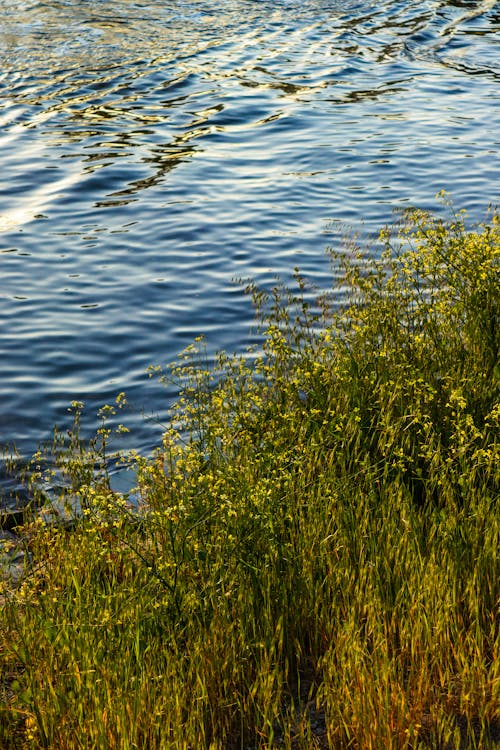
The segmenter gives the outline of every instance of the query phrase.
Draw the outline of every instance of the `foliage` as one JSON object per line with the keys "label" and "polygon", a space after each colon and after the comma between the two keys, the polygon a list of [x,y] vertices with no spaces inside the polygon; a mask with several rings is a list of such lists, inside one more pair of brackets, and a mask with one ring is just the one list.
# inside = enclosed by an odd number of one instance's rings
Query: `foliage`
{"label": "foliage", "polygon": [[298,271],[295,291],[279,287],[268,294],[251,287],[265,336],[261,353],[241,357],[220,356],[214,369],[206,367],[202,340],[197,340],[161,378],[177,380],[182,391],[161,445],[150,459],[134,456],[138,483],[135,500],[112,492],[101,461],[111,434],[103,421],[98,442],[87,451],[78,436],[79,406],[74,431],[58,446],[83,511],[72,529],[35,522],[26,529],[35,562],[18,589],[5,593],[0,622],[3,703],[0,724],[1,745],[6,748],[208,748],[420,748],[494,747],[500,728],[499,536],[499,291],[500,229],[496,215],[484,226],[467,231],[462,214],[447,222],[413,211],[395,233],[382,232],[384,252],[377,261],[355,248],[331,257],[347,295],[345,305],[335,307],[326,295],[313,298]]}

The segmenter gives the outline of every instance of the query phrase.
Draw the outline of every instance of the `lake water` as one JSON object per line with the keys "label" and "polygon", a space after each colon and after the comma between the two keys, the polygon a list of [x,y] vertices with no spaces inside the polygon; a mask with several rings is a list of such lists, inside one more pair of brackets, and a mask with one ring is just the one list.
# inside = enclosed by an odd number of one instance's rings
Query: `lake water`
{"label": "lake water", "polygon": [[252,308],[233,278],[250,276],[265,287],[297,265],[321,287],[329,284],[325,246],[338,243],[347,226],[369,236],[390,220],[393,210],[410,205],[440,209],[434,194],[445,188],[474,221],[484,219],[488,204],[498,202],[500,135],[500,3],[484,0],[388,0],[375,3],[364,0],[138,0],[0,0],[0,443],[15,443],[22,454],[30,455],[56,424],[66,425],[70,400],[83,400],[90,415],[125,390],[133,406],[124,418],[133,429],[128,445],[147,452],[157,442],[161,427],[142,418],[141,410],[164,419],[172,394],[146,377],[147,365],[168,362],[198,334],[205,334],[209,350],[241,348],[251,339]]}

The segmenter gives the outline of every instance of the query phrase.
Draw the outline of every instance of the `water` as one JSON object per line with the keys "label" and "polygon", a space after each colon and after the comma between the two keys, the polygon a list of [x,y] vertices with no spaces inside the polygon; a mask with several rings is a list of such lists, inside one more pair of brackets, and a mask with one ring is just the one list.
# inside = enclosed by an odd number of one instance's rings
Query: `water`
{"label": "water", "polygon": [[90,415],[123,390],[135,405],[126,418],[133,431],[129,445],[147,452],[156,442],[162,427],[143,420],[141,410],[164,419],[171,395],[145,375],[147,365],[170,361],[198,333],[206,334],[209,350],[239,348],[249,341],[253,311],[233,277],[252,277],[265,286],[298,264],[320,286],[330,279],[324,247],[338,241],[347,225],[368,235],[390,221],[393,210],[410,204],[436,209],[435,193],[445,188],[474,221],[483,219],[488,205],[499,200],[500,3],[488,1],[397,0],[374,3],[363,0],[210,0],[133,2],[129,0],[0,0],[0,442],[13,443],[28,456],[57,424],[67,425],[70,400],[84,400]]}

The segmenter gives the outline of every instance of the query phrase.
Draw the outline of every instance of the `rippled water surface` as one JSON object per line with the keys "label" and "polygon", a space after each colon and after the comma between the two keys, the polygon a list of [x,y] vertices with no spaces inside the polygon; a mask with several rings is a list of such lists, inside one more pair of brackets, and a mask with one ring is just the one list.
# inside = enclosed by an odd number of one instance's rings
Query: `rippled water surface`
{"label": "rippled water surface", "polygon": [[142,421],[140,409],[164,413],[169,396],[144,375],[148,364],[168,361],[198,333],[206,333],[209,348],[235,348],[248,341],[252,312],[233,277],[252,277],[264,285],[298,265],[319,284],[327,284],[328,265],[323,252],[348,226],[370,233],[389,220],[393,209],[410,204],[435,208],[434,194],[445,188],[472,219],[481,220],[489,203],[498,201],[499,153],[500,3],[488,1],[238,0],[149,1],[111,0],[0,0],[0,442],[15,442],[24,454],[32,452],[56,422],[64,425],[70,400],[83,399],[91,413],[124,389],[136,406],[127,420],[136,430],[130,444],[147,451],[157,439],[158,429]]}

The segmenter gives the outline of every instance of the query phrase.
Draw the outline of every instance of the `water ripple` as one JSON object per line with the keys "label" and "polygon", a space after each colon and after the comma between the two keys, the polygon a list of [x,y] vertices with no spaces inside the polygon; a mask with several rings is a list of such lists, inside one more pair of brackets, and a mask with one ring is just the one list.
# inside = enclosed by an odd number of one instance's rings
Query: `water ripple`
{"label": "water ripple", "polygon": [[347,224],[366,236],[390,219],[392,210],[411,203],[435,208],[434,194],[443,187],[478,220],[489,203],[498,201],[498,94],[500,18],[496,1],[386,0],[375,4],[362,0],[204,0],[195,2],[63,0],[28,1],[0,0],[0,193],[1,335],[0,442],[17,442],[23,453],[31,452],[55,422],[64,423],[73,397],[86,401],[91,412],[125,389],[138,408],[130,416],[134,446],[149,450],[160,431],[142,423],[141,408],[165,412],[171,397],[143,375],[149,363],[169,360],[198,333],[206,332],[210,353],[218,347],[239,348],[251,338],[252,312],[232,277],[253,277],[266,286],[298,264],[320,285],[329,283],[329,264],[323,253],[326,243],[338,242]]}

